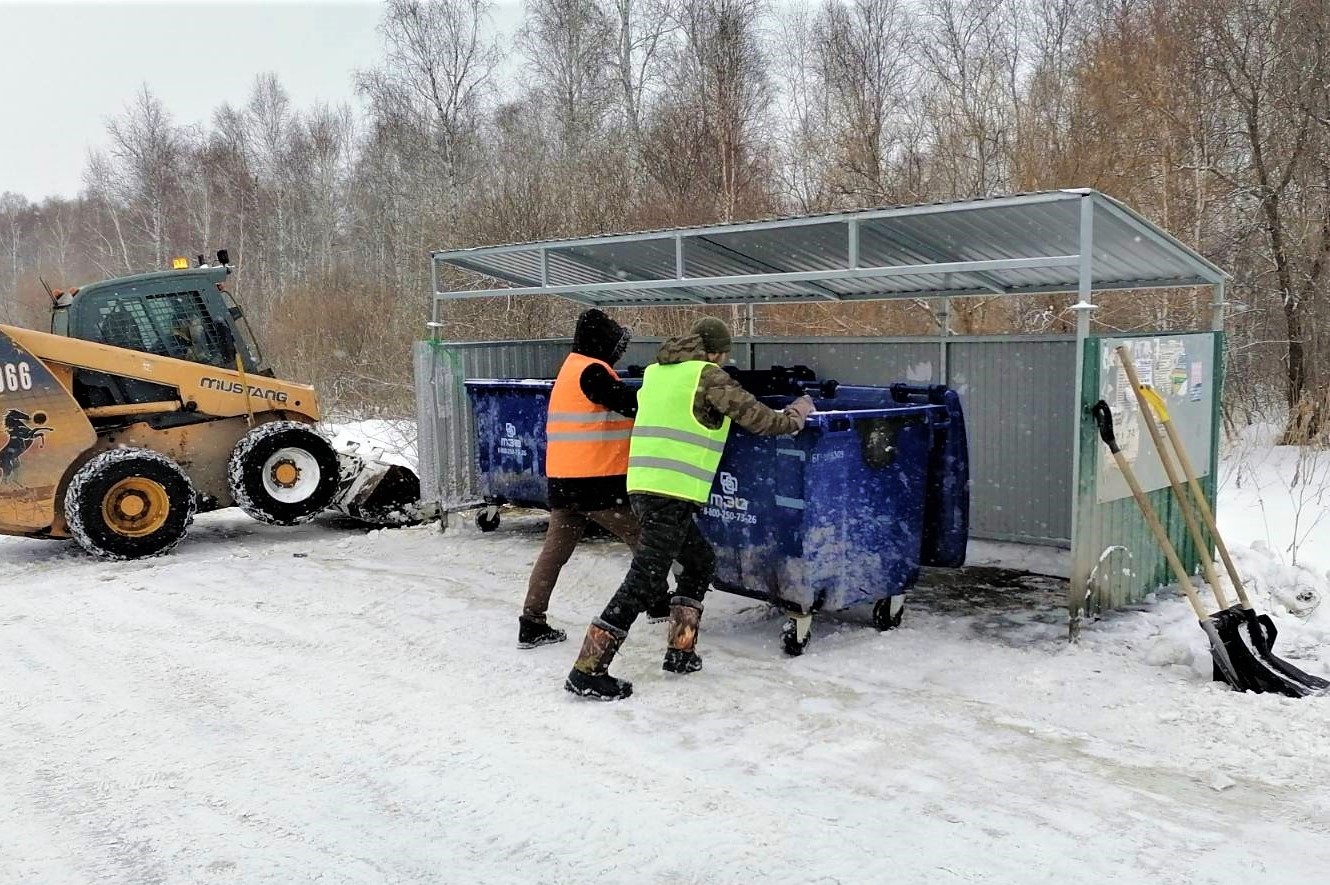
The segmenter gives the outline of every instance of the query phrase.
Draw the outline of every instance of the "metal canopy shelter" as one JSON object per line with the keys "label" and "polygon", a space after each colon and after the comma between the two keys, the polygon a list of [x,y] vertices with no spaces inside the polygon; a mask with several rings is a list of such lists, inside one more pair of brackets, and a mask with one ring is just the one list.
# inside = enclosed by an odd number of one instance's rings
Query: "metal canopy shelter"
{"label": "metal canopy shelter", "polygon": [[[766,303],[849,302],[870,300],[1076,292],[1080,294],[1078,334],[1087,335],[1092,294],[1097,291],[1198,286],[1214,286],[1214,324],[1222,324],[1224,271],[1113,198],[1088,188],[954,202],[874,209],[742,223],[433,252],[434,322],[439,322],[444,301],[493,296],[555,295],[594,306],[703,306]],[[447,265],[506,283],[508,287],[448,291],[440,288],[440,270]]]}
{"label": "metal canopy shelter", "polygon": [[[1124,533],[1135,516],[1096,499],[1095,456],[1099,442],[1083,413],[1086,400],[1099,394],[1099,374],[1088,375],[1086,354],[1099,354],[1103,343],[1089,337],[1094,293],[1100,291],[1210,286],[1213,331],[1223,331],[1225,272],[1117,200],[1087,188],[954,202],[872,209],[743,223],[433,252],[433,341],[421,345],[417,375],[433,415],[422,412],[422,427],[439,427],[444,417],[466,414],[460,356],[439,340],[447,302],[498,296],[552,295],[599,307],[694,306],[853,302],[901,298],[942,300],[940,381],[948,384],[949,335],[946,305],[951,297],[1078,293],[1076,326],[1073,412],[1053,417],[1047,426],[1063,425],[1070,457],[1072,576],[1069,603],[1074,625],[1092,578],[1100,530]],[[504,286],[449,291],[440,287],[444,271],[459,269]],[[461,477],[470,464],[460,451],[448,453],[450,476]],[[1218,396],[1221,339],[1215,335],[1211,385]],[[464,418],[451,418],[464,448],[468,439]],[[984,371],[986,357],[966,356],[968,369]],[[750,310],[747,347],[765,346],[754,338]],[[1167,506],[1167,491],[1155,491],[1157,508]],[[1009,336],[1013,348],[1032,340]]]}

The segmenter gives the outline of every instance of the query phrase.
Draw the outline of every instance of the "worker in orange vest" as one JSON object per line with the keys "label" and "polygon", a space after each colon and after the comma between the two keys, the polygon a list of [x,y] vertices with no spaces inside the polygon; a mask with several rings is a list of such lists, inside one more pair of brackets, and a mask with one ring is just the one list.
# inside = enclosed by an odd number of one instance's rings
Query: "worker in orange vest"
{"label": "worker in orange vest", "polygon": [[[630,338],[629,331],[595,308],[584,311],[577,320],[571,352],[565,360],[551,392],[547,425],[546,472],[551,513],[545,541],[531,573],[522,615],[519,619],[519,648],[530,648],[566,640],[566,633],[547,624],[547,608],[559,575],[590,522],[599,524],[636,550],[640,529],[627,500],[626,481],[630,437],[637,406],[637,391],[622,382],[612,366],[625,352]],[[668,616],[668,601],[662,597],[658,606]]]}

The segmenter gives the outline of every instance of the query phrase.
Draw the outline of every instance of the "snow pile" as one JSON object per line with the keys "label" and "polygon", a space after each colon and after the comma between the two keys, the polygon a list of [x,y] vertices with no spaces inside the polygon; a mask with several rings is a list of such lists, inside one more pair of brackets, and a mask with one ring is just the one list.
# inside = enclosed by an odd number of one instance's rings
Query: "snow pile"
{"label": "snow pile", "polygon": [[417,431],[415,422],[409,420],[365,419],[357,420],[325,421],[319,426],[338,449],[354,447],[357,453],[385,463],[402,465],[416,471],[418,462]]}
{"label": "snow pile", "polygon": [[[1280,632],[1275,651],[1309,672],[1325,675],[1330,655],[1330,555],[1330,452],[1309,447],[1274,446],[1280,429],[1267,423],[1249,427],[1227,446],[1219,465],[1220,495],[1218,513],[1221,528],[1255,609],[1272,616]],[[1222,568],[1218,568],[1228,599],[1236,599]]]}
{"label": "snow pile", "polygon": [[[1330,575],[1319,572],[1304,562],[1296,565],[1287,564],[1264,542],[1258,541],[1249,547],[1239,547],[1231,552],[1246,591],[1256,607],[1282,620],[1295,619],[1323,638],[1330,637],[1330,608],[1323,608],[1322,603],[1330,593]],[[1225,583],[1230,597],[1235,595]]]}

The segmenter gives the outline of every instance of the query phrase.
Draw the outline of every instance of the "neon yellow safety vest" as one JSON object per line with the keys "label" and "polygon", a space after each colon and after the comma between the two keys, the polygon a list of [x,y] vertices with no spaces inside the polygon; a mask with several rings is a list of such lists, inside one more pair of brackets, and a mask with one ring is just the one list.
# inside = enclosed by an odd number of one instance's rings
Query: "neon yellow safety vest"
{"label": "neon yellow safety vest", "polygon": [[676,364],[652,365],[646,369],[638,400],[638,412],[631,437],[627,483],[628,492],[649,492],[703,504],[707,502],[730,428],[731,421],[727,416],[718,429],[706,428],[693,414],[694,399],[703,370],[711,364],[700,359]]}

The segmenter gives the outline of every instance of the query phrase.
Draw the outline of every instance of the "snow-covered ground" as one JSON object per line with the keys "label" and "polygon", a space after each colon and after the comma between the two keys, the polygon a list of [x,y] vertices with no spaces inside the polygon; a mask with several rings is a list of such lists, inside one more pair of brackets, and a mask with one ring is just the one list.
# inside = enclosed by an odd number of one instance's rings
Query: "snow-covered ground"
{"label": "snow-covered ground", "polygon": [[[915,593],[902,630],[878,635],[863,612],[821,622],[806,656],[787,659],[778,648],[781,618],[748,599],[711,595],[700,645],[707,668],[685,678],[662,673],[663,626],[639,624],[613,669],[637,684],[630,701],[604,705],[569,697],[561,687],[583,627],[610,596],[628,562],[618,544],[591,541],[576,553],[556,595],[551,617],[573,634],[570,643],[528,651],[515,649],[516,612],[543,525],[538,517],[507,518],[499,532],[483,535],[461,518],[443,535],[434,526],[364,534],[324,523],[293,529],[262,527],[233,510],[203,517],[173,556],[134,564],[97,563],[65,544],[0,538],[0,883],[620,883],[1316,883],[1330,871],[1330,700],[1239,695],[1209,681],[1203,635],[1174,596],[1088,625],[1083,643],[1068,647],[1056,581],[975,596],[934,585]],[[1330,566],[1330,524],[1315,524],[1291,565],[1286,452],[1249,446],[1235,453],[1252,466],[1241,486],[1229,461],[1221,514],[1260,601],[1281,623],[1280,649],[1308,670],[1330,673],[1330,604],[1320,607]]]}

